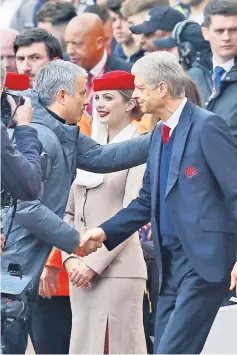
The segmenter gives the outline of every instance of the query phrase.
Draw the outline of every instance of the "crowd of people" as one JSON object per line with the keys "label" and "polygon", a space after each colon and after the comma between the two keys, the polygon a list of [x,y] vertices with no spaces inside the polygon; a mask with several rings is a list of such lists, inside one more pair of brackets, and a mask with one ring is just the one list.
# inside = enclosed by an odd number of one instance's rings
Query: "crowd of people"
{"label": "crowd of people", "polygon": [[[36,354],[92,354],[201,353],[219,308],[229,297],[229,291],[237,292],[237,30],[237,5],[236,0],[117,0],[93,1],[83,0],[2,0],[0,25],[1,87],[7,86],[5,71],[28,75],[30,88],[17,93],[25,97],[26,105],[18,108],[17,126],[13,136],[24,153],[39,167],[38,154],[44,153],[41,182],[35,180],[34,191],[41,189],[37,198],[22,198],[16,182],[13,193],[18,199],[13,223],[6,242],[2,239],[2,270],[6,272],[9,263],[20,264],[24,274],[32,277],[32,287],[25,317],[17,319],[2,333],[2,350],[3,354],[26,353],[29,334]],[[3,216],[5,235],[11,222],[13,206]],[[29,139],[34,145],[34,157],[26,149]],[[5,126],[1,125],[1,131],[9,145]],[[7,130],[11,138],[14,127],[9,124]],[[26,107],[30,98],[34,112]]]}

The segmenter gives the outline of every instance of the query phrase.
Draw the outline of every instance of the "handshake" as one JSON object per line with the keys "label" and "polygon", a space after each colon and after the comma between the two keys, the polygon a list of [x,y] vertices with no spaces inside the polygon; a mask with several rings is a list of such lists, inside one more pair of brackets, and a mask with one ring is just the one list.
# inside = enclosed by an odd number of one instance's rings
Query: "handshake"
{"label": "handshake", "polygon": [[82,237],[81,239],[80,237],[80,242],[76,249],[72,252],[80,257],[84,257],[96,251],[97,249],[102,247],[102,243],[106,240],[106,236],[102,228],[98,227],[90,230],[87,230]]}

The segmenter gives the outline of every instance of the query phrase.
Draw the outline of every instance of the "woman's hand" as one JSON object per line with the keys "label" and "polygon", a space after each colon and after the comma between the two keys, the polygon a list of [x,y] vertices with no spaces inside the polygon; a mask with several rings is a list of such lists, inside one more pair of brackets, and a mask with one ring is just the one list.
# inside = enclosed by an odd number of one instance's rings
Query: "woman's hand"
{"label": "woman's hand", "polygon": [[67,259],[64,263],[65,268],[68,273],[68,275],[74,271],[76,269],[80,262],[78,258],[76,257],[71,257]]}
{"label": "woman's hand", "polygon": [[86,288],[91,287],[90,280],[95,276],[96,272],[86,265],[82,263],[80,263],[76,268],[75,270],[69,273],[69,276],[70,280],[74,286],[78,287],[82,287]]}

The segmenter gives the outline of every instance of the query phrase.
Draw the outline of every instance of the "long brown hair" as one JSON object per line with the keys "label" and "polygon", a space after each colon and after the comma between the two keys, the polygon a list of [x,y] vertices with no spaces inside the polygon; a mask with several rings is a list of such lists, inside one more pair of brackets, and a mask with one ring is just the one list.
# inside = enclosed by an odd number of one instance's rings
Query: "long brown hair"
{"label": "long brown hair", "polygon": [[198,106],[202,107],[202,101],[200,93],[198,88],[194,81],[187,75],[186,74],[184,78],[185,90],[185,96],[194,104]]}

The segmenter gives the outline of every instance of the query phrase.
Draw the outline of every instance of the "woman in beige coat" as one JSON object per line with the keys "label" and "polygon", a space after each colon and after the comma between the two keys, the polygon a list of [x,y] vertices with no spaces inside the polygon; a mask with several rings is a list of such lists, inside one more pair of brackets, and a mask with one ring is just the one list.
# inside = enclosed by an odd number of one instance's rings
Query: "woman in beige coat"
{"label": "woman in beige coat", "polygon": [[[146,345],[143,324],[143,299],[146,282],[147,272],[137,232],[125,242],[112,251],[108,251],[104,246],[96,252],[84,258],[78,258],[73,255],[63,254],[64,265],[69,274],[70,280],[70,294],[72,313],[72,329],[70,347],[70,354],[101,354],[105,353],[118,354],[146,354]],[[104,175],[77,171],[77,176],[72,186],[66,211],[65,220],[76,227],[83,235],[85,229],[97,226],[114,215],[122,208],[126,206],[137,196],[142,184],[145,165],[127,170]],[[92,127],[92,137],[102,144],[117,143],[134,137],[138,134],[134,125],[131,124],[131,116],[136,108],[136,103],[131,97],[134,86],[134,78],[132,74],[123,72],[112,72],[94,80],[95,99],[100,122]],[[89,282],[90,287],[77,287],[78,285],[87,286]]]}

